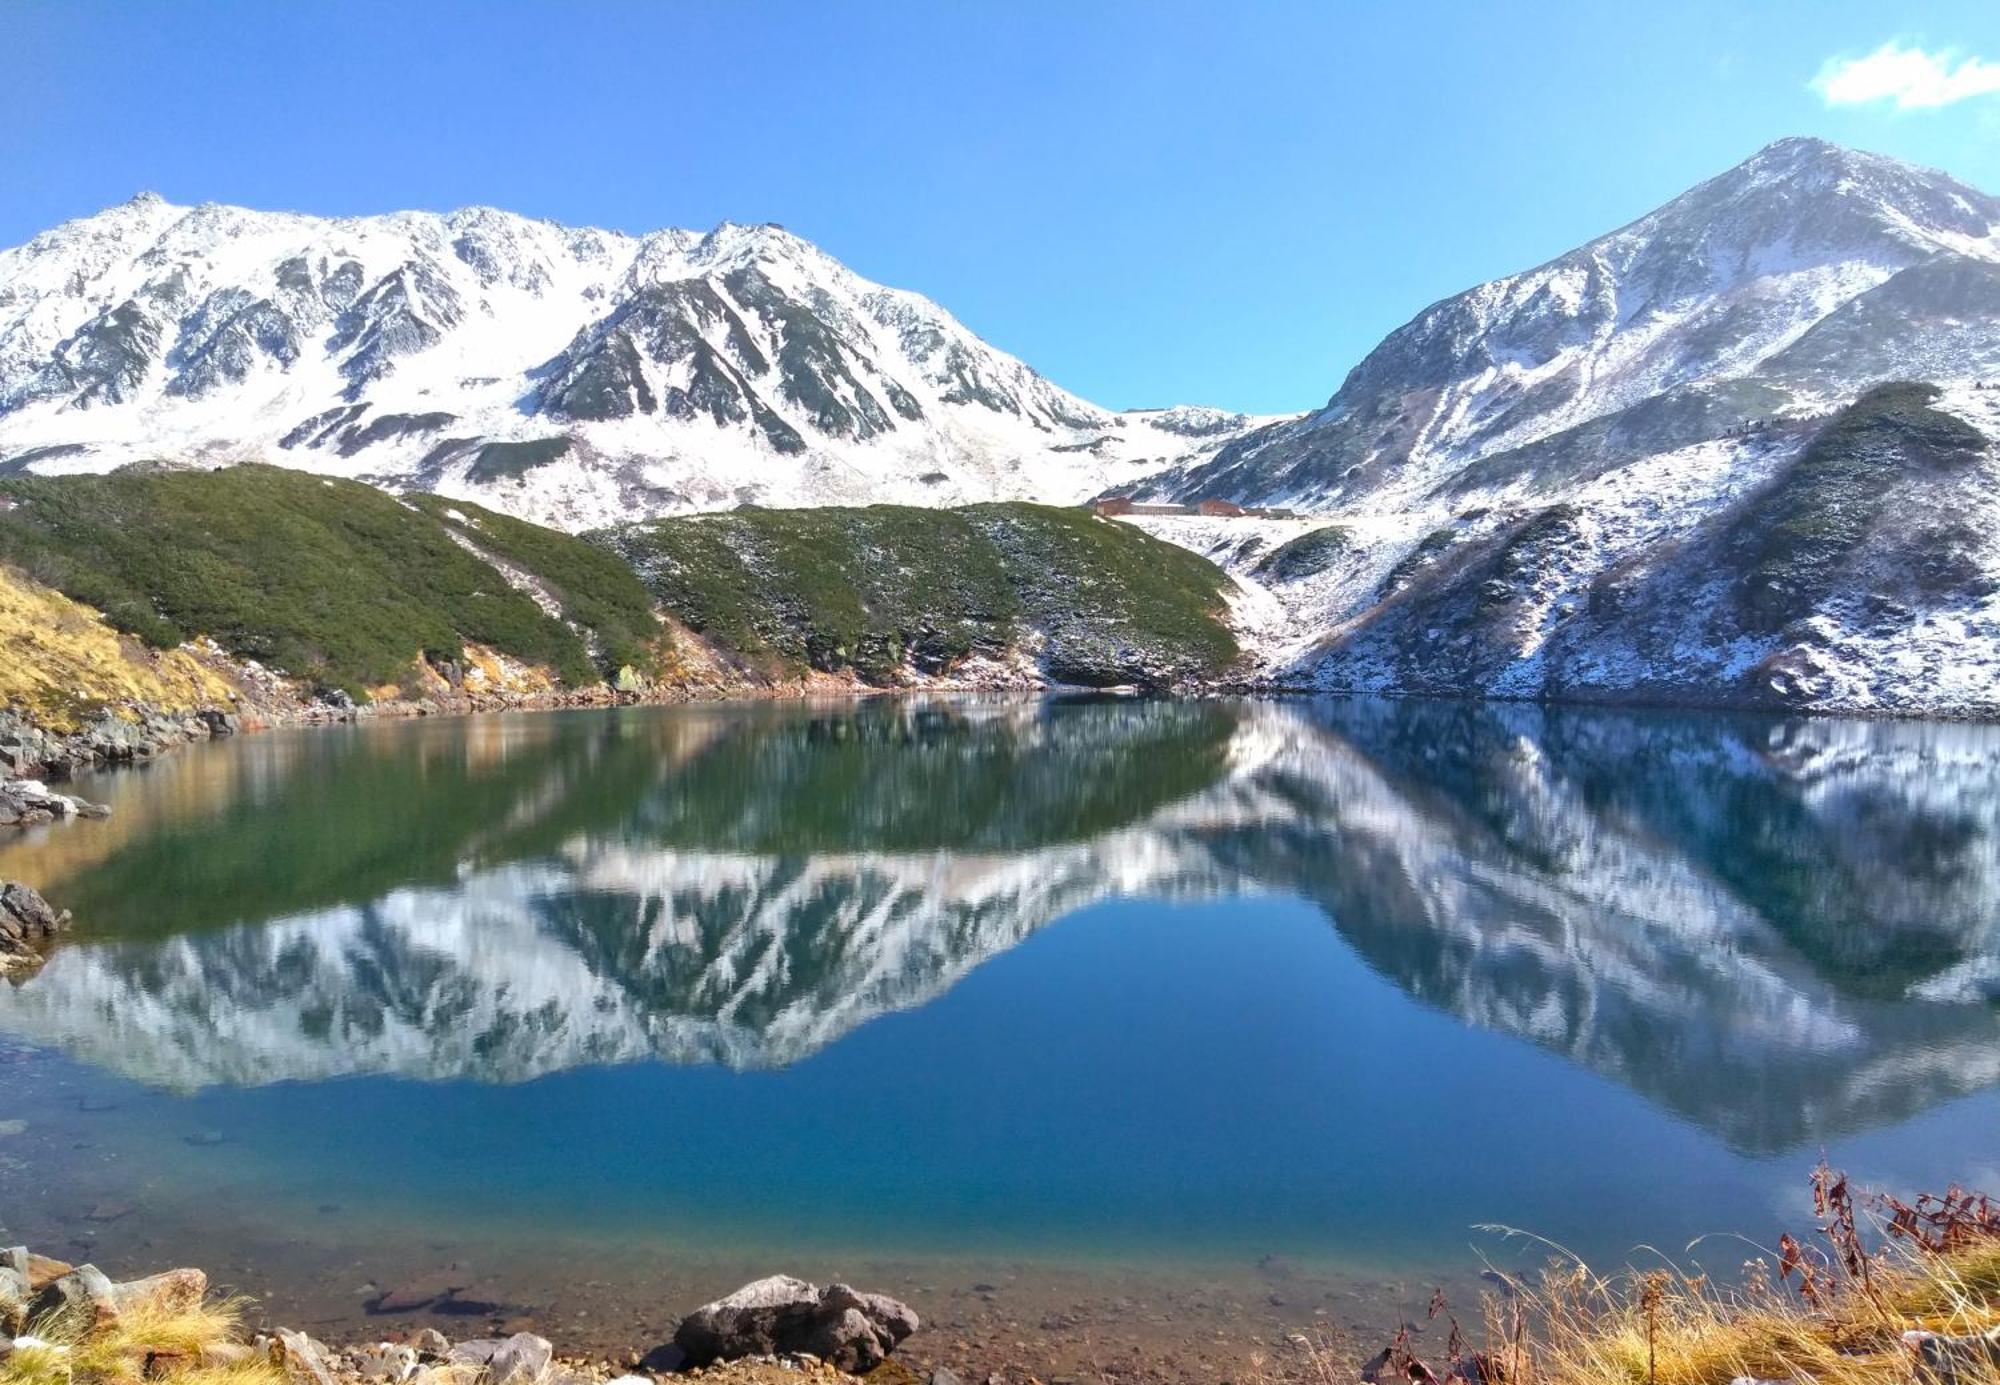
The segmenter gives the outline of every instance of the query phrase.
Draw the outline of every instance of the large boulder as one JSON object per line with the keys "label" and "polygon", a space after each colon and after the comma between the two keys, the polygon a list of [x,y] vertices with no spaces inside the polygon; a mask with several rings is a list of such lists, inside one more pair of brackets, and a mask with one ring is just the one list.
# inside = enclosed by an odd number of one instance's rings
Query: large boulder
{"label": "large boulder", "polygon": [[74,1324],[87,1334],[116,1324],[122,1308],[113,1283],[94,1265],[79,1266],[45,1285],[29,1302],[27,1316],[30,1321],[60,1319]]}
{"label": "large boulder", "polygon": [[110,816],[110,808],[80,798],[53,792],[37,779],[0,780],[0,826],[30,827],[57,820],[80,817],[103,818]]}
{"label": "large boulder", "polygon": [[0,933],[31,941],[39,941],[52,937],[68,925],[69,914],[59,913],[33,888],[18,882],[0,882]]}
{"label": "large boulder", "polygon": [[119,1311],[127,1312],[145,1304],[170,1312],[178,1312],[192,1308],[201,1303],[207,1292],[207,1276],[202,1270],[190,1267],[174,1269],[135,1280],[112,1283],[112,1298]]}
{"label": "large boulder", "polygon": [[325,1359],[326,1353],[322,1345],[304,1333],[278,1328],[268,1342],[270,1364],[280,1371],[289,1385],[334,1385],[334,1376]]}
{"label": "large boulder", "polygon": [[534,1385],[547,1371],[552,1361],[552,1345],[548,1340],[533,1334],[522,1332],[503,1338],[476,1339],[460,1343],[449,1351],[447,1359],[450,1363],[484,1368],[480,1375],[481,1385]]}
{"label": "large boulder", "polygon": [[21,1269],[16,1269],[15,1252],[9,1251],[0,1265],[0,1275],[34,1287],[27,1303],[27,1318],[32,1321],[57,1316],[79,1320],[87,1332],[114,1324],[123,1315],[145,1306],[175,1312],[199,1305],[207,1291],[207,1276],[199,1269],[181,1268],[131,1281],[115,1282],[93,1265],[80,1265],[35,1284],[38,1269],[59,1264],[20,1252]]}
{"label": "large boulder", "polygon": [[782,1274],[758,1280],[689,1314],[678,1326],[673,1340],[694,1366],[746,1356],[799,1353],[810,1354],[849,1372],[865,1372],[875,1367],[920,1325],[917,1315],[903,1303],[885,1296],[858,1292],[843,1284],[823,1288]]}
{"label": "large boulder", "polygon": [[0,976],[15,970],[36,968],[42,960],[41,948],[59,932],[68,927],[71,918],[67,911],[57,913],[35,889],[17,882],[0,881]]}

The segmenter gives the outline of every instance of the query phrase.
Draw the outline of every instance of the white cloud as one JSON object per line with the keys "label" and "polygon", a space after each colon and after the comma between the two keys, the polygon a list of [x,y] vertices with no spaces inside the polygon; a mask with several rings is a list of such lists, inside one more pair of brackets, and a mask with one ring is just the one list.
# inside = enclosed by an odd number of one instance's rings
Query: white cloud
{"label": "white cloud", "polygon": [[1933,51],[1892,41],[1865,57],[1829,59],[1810,85],[1831,106],[1887,103],[1900,111],[1938,108],[1976,97],[2000,95],[2000,64],[1945,48]]}

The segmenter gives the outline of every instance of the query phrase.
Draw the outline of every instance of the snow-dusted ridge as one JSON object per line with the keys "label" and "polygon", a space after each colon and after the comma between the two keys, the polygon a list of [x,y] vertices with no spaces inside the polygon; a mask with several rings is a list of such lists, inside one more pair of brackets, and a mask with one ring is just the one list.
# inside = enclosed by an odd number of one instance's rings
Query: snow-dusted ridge
{"label": "snow-dusted ridge", "polygon": [[[2000,284],[2000,200],[1935,171],[1813,139],[1781,140],[1637,220],[1533,269],[1476,286],[1427,308],[1369,352],[1322,409],[1249,436],[1214,459],[1149,482],[1148,490],[1335,509],[1407,510],[1493,485],[1508,468],[1491,465],[1467,475],[1483,459],[1509,458],[1528,471],[1557,475],[1570,450],[1605,451],[1596,435],[1562,439],[1577,428],[1651,403],[1651,415],[1630,420],[1639,435],[1617,441],[1625,456],[1726,433],[1747,419],[1826,411],[1872,383],[1895,378],[1973,378],[2000,370],[2000,335],[1986,302],[1966,292]],[[1933,349],[1938,321],[1965,312],[1984,320],[1942,352]],[[1931,297],[1955,273],[1967,278],[1943,303]],[[1877,328],[1862,340],[1851,329],[1866,319]]]}
{"label": "snow-dusted ridge", "polygon": [[333,219],[215,205],[182,207],[145,194],[0,253],[0,469],[93,470],[145,458],[204,465],[261,459],[403,487],[428,487],[575,529],[641,514],[723,507],[893,501],[941,505],[994,498],[1072,502],[1213,450],[1262,420],[1192,408],[1113,413],[1070,394],[981,340],[929,299],[867,281],[782,227],[725,223],[706,233],[670,229],[639,236],[553,224],[486,207]]}
{"label": "snow-dusted ridge", "polygon": [[[1475,287],[1427,308],[1368,354],[1320,411],[1230,441],[1213,457],[1142,482],[1140,498],[1222,498],[1302,510],[1301,520],[1140,519],[1158,534],[1212,555],[1240,578],[1262,673],[1288,686],[1509,697],[1788,706],[1880,712],[2000,716],[2000,546],[1990,519],[2000,503],[2000,409],[2000,200],[1934,171],[1808,139],[1785,139],[1635,221],[1541,266]],[[1982,446],[1937,451],[1911,432],[1904,446],[1879,429],[1880,472],[1871,490],[1896,497],[1852,536],[1833,518],[1854,508],[1827,499],[1817,520],[1799,467],[1817,437],[1871,391],[1904,380],[1940,387],[1930,425],[1957,416],[1985,436]],[[1767,536],[1790,520],[1823,533],[1824,574],[1783,621],[1754,619],[1773,577]]]}

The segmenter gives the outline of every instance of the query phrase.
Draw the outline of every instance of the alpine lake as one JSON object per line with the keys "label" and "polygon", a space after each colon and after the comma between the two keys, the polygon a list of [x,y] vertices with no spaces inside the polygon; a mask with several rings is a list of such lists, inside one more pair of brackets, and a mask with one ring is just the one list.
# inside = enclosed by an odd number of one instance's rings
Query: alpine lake
{"label": "alpine lake", "polygon": [[2000,1182],[2000,727],[1402,701],[890,698],[492,715],[272,732],[199,746],[73,786],[115,814],[0,841],[0,876],[31,882],[78,920],[44,969],[0,991],[0,1238],[131,1275],[188,1263],[258,1296],[260,1315],[342,1341],[418,1324],[529,1326],[569,1348],[615,1350],[666,1340],[679,1313],[763,1273],[840,1278],[907,1299],[927,1321],[902,1354],[920,1362],[1032,1361],[1044,1377],[1226,1380],[1241,1362],[1280,1361],[1293,1334],[1378,1345],[1440,1285],[1469,1301],[1486,1267],[1528,1272],[1560,1247],[1603,1269],[1667,1258],[1727,1274],[1811,1218],[1806,1176],[1821,1154],[1863,1184],[1902,1191]]}

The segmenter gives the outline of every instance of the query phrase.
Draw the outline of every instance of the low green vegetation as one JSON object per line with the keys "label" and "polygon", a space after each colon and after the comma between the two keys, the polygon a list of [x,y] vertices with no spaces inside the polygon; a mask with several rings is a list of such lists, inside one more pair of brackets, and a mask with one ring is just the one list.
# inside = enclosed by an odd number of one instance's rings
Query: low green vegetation
{"label": "low green vegetation", "polygon": [[1753,628],[1775,630],[1806,613],[1833,589],[1837,572],[1880,525],[1899,521],[1893,499],[1915,482],[1968,465],[1983,453],[1987,441],[1976,428],[1931,406],[1941,391],[1929,384],[1893,383],[1873,388],[1835,416],[1773,485],[1745,509],[1734,539],[1745,551],[1744,615]]}
{"label": "low green vegetation", "polygon": [[1404,589],[1459,540],[1459,532],[1451,526],[1447,525],[1431,531],[1384,576],[1379,589],[1381,595],[1386,597]]}
{"label": "low green vegetation", "polygon": [[0,515],[0,561],[104,613],[113,625],[163,649],[204,634],[231,651],[289,674],[354,693],[409,678],[418,657],[455,661],[469,641],[551,669],[574,685],[598,680],[581,637],[510,586],[499,572],[456,544],[439,521],[367,485],[259,465],[209,471],[128,468],[103,476],[0,479],[0,491],[16,503]]}
{"label": "low green vegetation", "polygon": [[1044,633],[1043,665],[1053,678],[1085,685],[1157,682],[1221,674],[1238,656],[1238,645],[1223,621],[1225,574],[1207,559],[1128,525],[1098,518],[1088,510],[1015,503],[967,506],[962,512],[1000,553],[1031,624]]}
{"label": "low green vegetation", "polygon": [[421,493],[409,498],[411,503],[488,553],[535,576],[558,603],[567,619],[596,633],[605,673],[614,675],[623,667],[644,673],[656,671],[661,630],[651,596],[629,565],[604,548],[563,532],[488,510],[469,502]]}
{"label": "low green vegetation", "polygon": [[773,674],[810,669],[856,671],[865,677],[888,678],[907,660],[934,672],[980,648],[996,650],[1006,644],[1021,608],[997,555],[958,512],[872,506],[868,509],[752,510],[643,522],[590,536],[637,567],[658,600],[689,627]]}
{"label": "low green vegetation", "polygon": [[1339,565],[1354,553],[1354,544],[1351,533],[1345,526],[1334,524],[1312,529],[1282,544],[1259,560],[1253,572],[1260,580],[1282,584],[1321,574]]}
{"label": "low green vegetation", "polygon": [[697,631],[739,669],[774,680],[818,669],[891,685],[912,671],[942,675],[973,655],[1032,661],[1057,682],[1158,686],[1222,672],[1238,651],[1221,618],[1223,574],[1202,558],[1081,510],[1004,503],[949,510],[896,507],[737,512],[644,522],[581,538],[441,496],[393,497],[367,484],[248,464],[212,471],[130,468],[98,476],[0,478],[0,564],[101,612],[113,627],[164,650],[200,636],[282,673],[360,697],[375,689],[423,686],[419,659],[438,667],[461,660],[469,644],[491,648],[575,685],[672,676],[672,647],[658,610]]}
{"label": "low green vegetation", "polygon": [[753,509],[632,524],[589,536],[633,565],[659,601],[693,629],[771,676],[812,669],[889,682],[906,666],[939,673],[972,654],[998,655],[1034,643],[1046,673],[1059,680],[1093,685],[1152,684],[1221,672],[1237,655],[1235,642],[1221,621],[1224,575],[1205,559],[1083,511],[1009,502],[945,510],[892,506],[784,511]]}
{"label": "low green vegetation", "polygon": [[571,451],[571,440],[564,435],[546,438],[514,442],[488,442],[479,447],[468,470],[468,479],[474,482],[489,482],[520,477],[537,467],[556,461]]}

